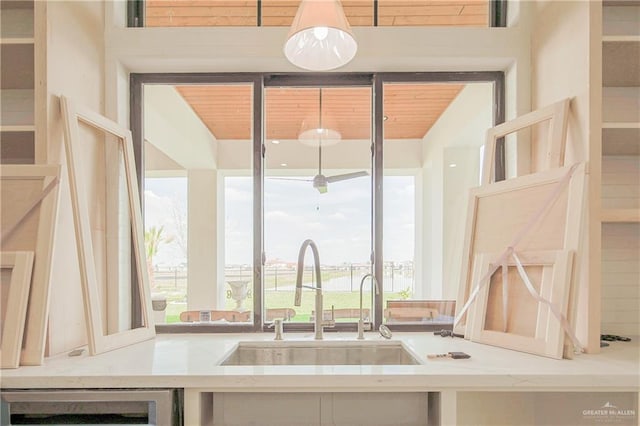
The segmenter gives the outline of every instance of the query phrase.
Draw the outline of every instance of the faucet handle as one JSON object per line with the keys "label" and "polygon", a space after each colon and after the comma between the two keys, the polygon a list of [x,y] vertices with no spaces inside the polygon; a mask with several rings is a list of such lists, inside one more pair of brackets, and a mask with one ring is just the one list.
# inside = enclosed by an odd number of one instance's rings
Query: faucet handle
{"label": "faucet handle", "polygon": [[272,323],[268,325],[268,328],[275,328],[275,336],[274,340],[283,340],[283,325],[284,319],[278,318],[276,318]]}
{"label": "faucet handle", "polygon": [[323,317],[322,325],[326,327],[335,327],[335,309],[333,304],[331,307],[331,319],[329,320],[324,320],[324,318]]}

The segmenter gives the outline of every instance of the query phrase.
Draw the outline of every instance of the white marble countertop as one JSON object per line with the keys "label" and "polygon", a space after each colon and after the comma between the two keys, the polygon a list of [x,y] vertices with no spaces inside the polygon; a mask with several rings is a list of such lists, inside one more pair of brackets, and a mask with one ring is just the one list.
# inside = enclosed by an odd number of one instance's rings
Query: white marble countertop
{"label": "white marble countertop", "polygon": [[[237,334],[162,334],[151,340],[92,357],[86,354],[72,357],[65,355],[47,358],[43,365],[1,371],[0,386],[5,389],[68,388],[128,388],[163,387],[242,391],[279,391],[330,390],[352,391],[377,389],[386,391],[479,390],[507,391],[511,390],[558,391],[563,390],[640,391],[640,347],[636,338],[631,342],[613,342],[599,354],[582,354],[571,360],[556,360],[471,342],[460,338],[444,338],[428,333],[395,333],[392,339],[401,341],[421,359],[423,365],[389,366],[218,366],[224,358],[240,341],[273,340],[273,333]],[[471,355],[470,359],[427,359],[425,354],[463,351]],[[355,333],[325,333],[325,340],[355,341]],[[285,340],[312,340],[312,333],[285,333]],[[367,333],[367,341],[383,339],[376,333]]]}

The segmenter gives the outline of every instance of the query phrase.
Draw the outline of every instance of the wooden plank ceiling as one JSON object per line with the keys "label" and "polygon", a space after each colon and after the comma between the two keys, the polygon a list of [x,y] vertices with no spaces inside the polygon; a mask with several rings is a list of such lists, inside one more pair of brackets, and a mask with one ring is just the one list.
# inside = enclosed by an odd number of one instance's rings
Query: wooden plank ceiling
{"label": "wooden plank ceiling", "polygon": [[[256,26],[258,21],[258,2],[242,0],[145,0],[145,25],[150,27],[217,26]],[[489,0],[378,0],[378,26],[474,26],[485,27],[489,25]],[[300,0],[261,0],[261,26],[290,26],[297,11]],[[374,17],[374,0],[343,0],[342,4],[351,26],[373,26]]]}
{"label": "wooden plank ceiling", "polygon": [[[384,113],[387,118],[384,123],[384,134],[386,139],[422,139],[464,86],[459,84],[387,84],[384,89]],[[176,86],[179,92],[218,140],[250,140],[252,131],[252,87],[248,85],[214,85],[208,86]],[[319,114],[319,88],[266,88],[265,95],[266,140],[287,139],[295,140],[303,129],[318,126]],[[322,88],[322,125],[341,132],[342,139],[371,139],[371,92],[369,88]]]}

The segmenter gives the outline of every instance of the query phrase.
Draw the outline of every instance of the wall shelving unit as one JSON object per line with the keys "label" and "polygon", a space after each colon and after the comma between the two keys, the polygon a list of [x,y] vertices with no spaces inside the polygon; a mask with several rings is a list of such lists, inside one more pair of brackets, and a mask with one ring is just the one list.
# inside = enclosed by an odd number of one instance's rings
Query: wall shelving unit
{"label": "wall shelving unit", "polygon": [[640,329],[640,23],[640,1],[614,1],[604,0],[603,5],[602,65],[602,173],[601,177],[602,267],[602,312],[601,329],[603,334],[640,335]]}
{"label": "wall shelving unit", "polygon": [[34,19],[35,2],[31,0],[1,0],[0,5],[0,112],[0,162],[7,164],[31,164],[36,162],[36,120],[35,116],[36,82]]}

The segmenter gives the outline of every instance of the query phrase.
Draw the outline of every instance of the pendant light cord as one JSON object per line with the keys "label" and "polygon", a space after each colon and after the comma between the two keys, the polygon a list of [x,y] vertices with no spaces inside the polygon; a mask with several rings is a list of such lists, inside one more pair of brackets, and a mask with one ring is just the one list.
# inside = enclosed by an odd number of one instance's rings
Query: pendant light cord
{"label": "pendant light cord", "polygon": [[322,134],[324,130],[322,126],[322,88],[319,88],[319,132],[318,137],[319,137],[318,141],[319,155],[319,165],[318,174],[321,175],[322,165]]}

